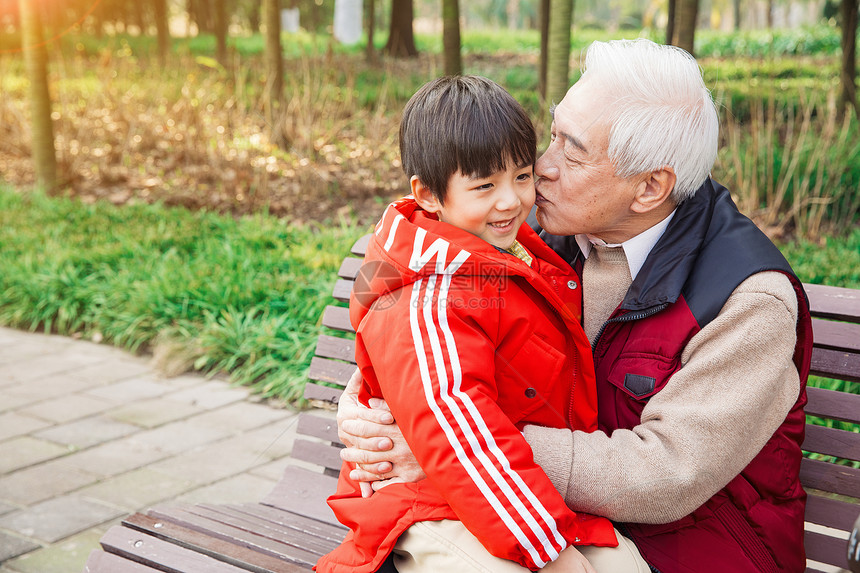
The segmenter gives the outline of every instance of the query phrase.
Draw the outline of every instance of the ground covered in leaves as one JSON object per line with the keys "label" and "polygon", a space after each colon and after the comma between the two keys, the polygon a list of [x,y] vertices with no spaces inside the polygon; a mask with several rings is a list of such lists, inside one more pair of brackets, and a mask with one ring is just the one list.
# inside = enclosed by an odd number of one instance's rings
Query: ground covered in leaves
{"label": "ground covered in leaves", "polygon": [[[230,72],[202,58],[180,57],[165,69],[120,50],[105,50],[98,58],[86,54],[53,57],[51,83],[55,137],[61,184],[54,192],[89,202],[104,200],[117,204],[149,202],[236,214],[265,210],[293,221],[333,222],[343,217],[365,223],[375,222],[385,204],[408,188],[398,160],[397,131],[401,104],[430,73],[428,60],[390,62],[364,73],[355,66],[364,62],[360,57],[288,59],[285,91],[272,128],[267,122],[267,106],[263,93],[265,77],[260,60],[238,61]],[[0,179],[20,189],[31,187],[35,179],[30,156],[29,112],[23,66],[12,59],[0,62]],[[407,78],[403,85],[391,77]]]}

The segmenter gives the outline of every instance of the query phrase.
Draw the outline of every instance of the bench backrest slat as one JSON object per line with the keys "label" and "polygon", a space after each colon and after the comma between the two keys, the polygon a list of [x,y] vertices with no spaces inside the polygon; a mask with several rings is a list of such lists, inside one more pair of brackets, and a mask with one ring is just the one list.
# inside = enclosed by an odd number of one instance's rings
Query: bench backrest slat
{"label": "bench backrest slat", "polygon": [[349,319],[349,309],[345,307],[328,306],[324,310],[322,321],[322,324],[327,327],[337,330],[348,332],[354,332]]}
{"label": "bench backrest slat", "polygon": [[853,289],[805,283],[804,288],[810,300],[810,305],[813,316],[850,322],[860,322],[860,291]]}
{"label": "bench backrest slat", "polygon": [[853,498],[860,499],[860,469],[826,462],[805,458],[801,461],[800,478],[804,487],[835,493]]}
{"label": "bench backrest slat", "polygon": [[298,420],[296,431],[300,434],[320,438],[335,443],[339,442],[337,424],[334,419],[308,413],[304,413]]}
{"label": "bench backrest slat", "polygon": [[820,348],[813,348],[812,359],[810,373],[814,375],[845,380],[853,382],[860,382],[860,354],[851,353],[835,350]]}
{"label": "bench backrest slat", "polygon": [[355,342],[353,340],[325,335],[319,335],[315,352],[316,356],[341,360],[355,364]]}
{"label": "bench backrest slat", "polygon": [[860,460],[860,433],[853,432],[816,425],[807,425],[805,439],[802,446],[803,450],[856,461]]}
{"label": "bench backrest slat", "polygon": [[847,569],[848,565],[847,558],[847,553],[845,550],[846,540],[810,531],[806,531],[804,537],[804,544],[807,558],[812,560]]}
{"label": "bench backrest slat", "polygon": [[806,521],[848,531],[850,531],[860,512],[857,505],[844,501],[821,496],[813,492],[808,495],[806,509]]}
{"label": "bench backrest slat", "polygon": [[826,418],[854,423],[860,423],[860,394],[851,394],[834,390],[812,387],[807,387],[808,402],[805,408],[805,414]]}

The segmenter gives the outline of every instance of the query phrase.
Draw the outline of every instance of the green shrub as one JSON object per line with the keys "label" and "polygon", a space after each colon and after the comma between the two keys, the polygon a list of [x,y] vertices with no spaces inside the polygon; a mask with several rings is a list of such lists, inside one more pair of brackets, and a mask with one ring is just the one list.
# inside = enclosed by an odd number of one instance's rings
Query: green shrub
{"label": "green shrub", "polygon": [[300,396],[323,309],[328,302],[337,267],[352,241],[363,232],[350,224],[326,228],[288,226],[284,221],[262,214],[236,219],[227,216],[147,205],[84,204],[75,200],[47,198],[39,194],[21,195],[0,188],[0,312],[0,325],[101,339],[131,350],[150,348],[179,370],[189,366],[207,373],[227,372],[235,382],[249,385],[264,395],[293,400]]}

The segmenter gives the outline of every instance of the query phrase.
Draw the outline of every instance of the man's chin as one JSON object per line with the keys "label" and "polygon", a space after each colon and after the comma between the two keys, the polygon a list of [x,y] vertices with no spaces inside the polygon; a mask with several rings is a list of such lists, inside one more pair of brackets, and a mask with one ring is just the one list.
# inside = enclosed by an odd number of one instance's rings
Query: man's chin
{"label": "man's chin", "polygon": [[558,235],[563,236],[576,234],[561,222],[561,223],[552,216],[551,211],[551,206],[548,210],[546,206],[538,206],[535,213],[535,216],[539,224],[543,230],[553,235]]}

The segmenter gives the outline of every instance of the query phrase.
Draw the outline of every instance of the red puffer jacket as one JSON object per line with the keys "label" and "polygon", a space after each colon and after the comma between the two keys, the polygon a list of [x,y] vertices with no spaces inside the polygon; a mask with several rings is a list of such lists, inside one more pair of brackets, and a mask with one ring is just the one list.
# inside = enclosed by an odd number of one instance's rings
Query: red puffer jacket
{"label": "red puffer jacket", "polygon": [[399,536],[413,523],[425,520],[459,519],[493,555],[539,569],[570,544],[617,545],[609,520],[571,511],[538,465],[520,431],[526,423],[593,431],[596,427],[596,392],[589,344],[579,324],[579,276],[525,225],[517,239],[536,258],[531,266],[466,232],[437,221],[407,197],[388,207],[372,240],[350,304],[351,319],[357,331],[356,356],[364,380],[360,400],[383,395],[428,478],[417,483],[390,485],[368,498],[361,498],[358,484],[348,479],[349,465],[343,467],[337,493],[328,500],[339,520],[351,529],[343,544],[317,562],[317,571],[354,572],[375,571],[392,550]]}

